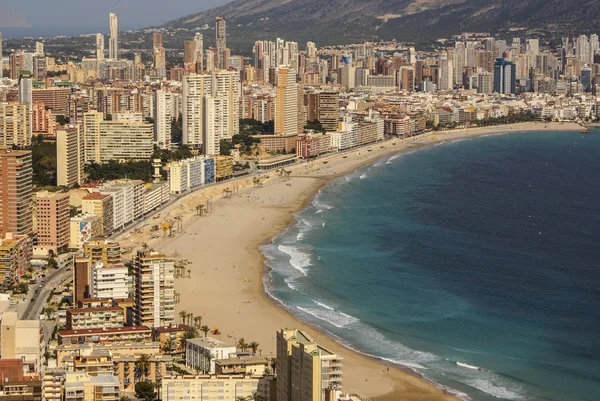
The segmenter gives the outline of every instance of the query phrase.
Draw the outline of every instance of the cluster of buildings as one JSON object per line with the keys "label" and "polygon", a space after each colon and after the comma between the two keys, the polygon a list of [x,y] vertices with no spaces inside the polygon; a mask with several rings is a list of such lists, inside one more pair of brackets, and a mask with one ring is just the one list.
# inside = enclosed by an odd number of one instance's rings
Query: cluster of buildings
{"label": "cluster of buildings", "polygon": [[[464,33],[440,42],[436,51],[420,51],[395,41],[319,48],[312,41],[303,45],[281,39],[256,41],[249,57],[232,54],[227,45],[226,19],[216,18],[216,47],[206,49],[201,31],[183,43],[183,64],[173,66],[164,45],[165,30],[152,30],[151,63],[144,63],[140,51],[131,54],[120,48],[118,16],[110,14],[107,52],[103,33],[95,35],[95,56],[62,65],[45,52],[43,41],[29,51],[13,50],[4,66],[0,34],[0,281],[4,287],[23,283],[35,258],[50,259],[57,255],[70,255],[65,262],[73,268],[73,285],[59,319],[64,326],[49,339],[38,320],[21,320],[16,312],[2,311],[0,326],[0,398],[28,400],[114,400],[134,391],[138,382],[160,383],[156,390],[162,400],[233,400],[258,394],[263,400],[342,400],[359,398],[342,393],[343,359],[298,330],[283,329],[277,333],[277,362],[212,336],[198,336],[195,326],[177,322],[175,280],[178,275],[175,260],[152,250],[138,250],[131,261],[123,261],[120,244],[109,236],[141,220],[177,195],[235,176],[235,161],[256,160],[258,153],[271,155],[256,162],[264,170],[381,141],[388,137],[405,138],[443,127],[466,127],[525,112],[537,120],[597,120],[600,112],[596,101],[600,84],[600,47],[597,35],[566,38],[555,49],[535,38],[501,40],[487,33]],[[153,163],[154,182],[125,179],[86,184],[85,165],[146,160]],[[34,189],[31,146],[39,135],[56,144],[56,184],[71,191]],[[261,144],[249,154],[222,155],[222,144],[235,141],[246,118],[272,127],[272,133],[251,133]],[[190,148],[195,156],[169,163],[167,180],[161,178],[162,161],[152,159],[155,149],[170,150],[181,144]],[[182,364],[175,361],[178,354],[184,355]]]}

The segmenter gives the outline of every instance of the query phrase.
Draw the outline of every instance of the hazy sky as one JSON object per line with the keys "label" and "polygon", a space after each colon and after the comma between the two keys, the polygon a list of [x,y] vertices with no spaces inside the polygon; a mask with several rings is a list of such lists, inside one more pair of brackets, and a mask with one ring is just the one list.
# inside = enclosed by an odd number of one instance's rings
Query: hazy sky
{"label": "hazy sky", "polygon": [[105,32],[108,30],[108,12],[116,12],[118,4],[124,6],[120,12],[122,30],[132,29],[161,24],[185,15],[201,11],[224,4],[231,0],[0,0],[0,31],[23,24],[29,24],[37,34],[40,29],[47,27],[62,28],[70,30],[77,29],[96,31],[99,27],[106,26]]}

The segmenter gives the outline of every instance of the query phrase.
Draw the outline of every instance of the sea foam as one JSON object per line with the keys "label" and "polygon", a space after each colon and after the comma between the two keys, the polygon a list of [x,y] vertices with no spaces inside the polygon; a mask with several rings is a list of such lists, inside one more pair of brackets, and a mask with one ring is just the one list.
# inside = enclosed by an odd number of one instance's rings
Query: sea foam
{"label": "sea foam", "polygon": [[319,319],[329,323],[339,328],[345,328],[350,325],[359,321],[358,319],[352,316],[339,312],[332,310],[325,310],[317,308],[299,307],[296,308]]}
{"label": "sea foam", "polygon": [[303,274],[304,276],[308,276],[308,267],[311,266],[310,255],[306,253],[299,251],[296,247],[288,245],[279,245],[277,249],[291,257],[289,262],[291,266]]}

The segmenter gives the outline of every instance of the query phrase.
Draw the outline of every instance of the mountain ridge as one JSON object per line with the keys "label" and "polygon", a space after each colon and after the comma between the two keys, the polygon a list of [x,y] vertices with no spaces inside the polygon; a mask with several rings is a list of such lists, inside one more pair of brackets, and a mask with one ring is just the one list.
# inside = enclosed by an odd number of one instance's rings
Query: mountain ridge
{"label": "mountain ridge", "polygon": [[313,40],[322,45],[351,42],[357,40],[395,39],[404,41],[427,42],[467,31],[479,31],[492,32],[511,27],[523,27],[561,32],[589,32],[600,28],[600,2],[592,0],[372,0],[235,0],[230,3],[168,22],[162,26],[191,28],[214,24],[215,17],[221,16],[227,19],[228,33],[234,43],[272,38],[273,34],[297,41]]}

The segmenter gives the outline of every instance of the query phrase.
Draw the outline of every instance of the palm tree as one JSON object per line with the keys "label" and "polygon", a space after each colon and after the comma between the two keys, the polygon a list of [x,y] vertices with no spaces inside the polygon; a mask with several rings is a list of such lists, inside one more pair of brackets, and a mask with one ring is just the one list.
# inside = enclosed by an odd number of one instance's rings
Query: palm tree
{"label": "palm tree", "polygon": [[182,320],[182,323],[185,324],[185,319],[187,315],[187,312],[183,311],[181,311],[180,310],[179,315]]}
{"label": "palm tree", "polygon": [[257,350],[260,345],[256,342],[252,342],[248,345],[252,350],[255,355]]}
{"label": "palm tree", "polygon": [[188,313],[187,316],[188,322],[188,326],[191,325],[191,321],[193,318],[194,314],[192,313]]}
{"label": "palm tree", "polygon": [[195,327],[200,327],[201,325],[202,320],[202,316],[201,315],[199,316],[194,317],[195,325]]}
{"label": "palm tree", "polygon": [[148,374],[148,373],[150,366],[150,355],[146,354],[141,354],[135,364],[135,367],[142,377],[145,378]]}
{"label": "palm tree", "polygon": [[240,338],[237,343],[236,345],[240,350],[244,352],[248,348],[248,344],[245,342],[244,338]]}
{"label": "palm tree", "polygon": [[205,325],[200,328],[200,329],[203,333],[204,331],[204,336],[206,339],[207,335],[207,334],[210,330],[208,326]]}
{"label": "palm tree", "polygon": [[276,357],[272,357],[270,360],[270,365],[272,370],[274,374],[276,373],[277,363],[277,359]]}
{"label": "palm tree", "polygon": [[191,269],[188,269],[187,272],[188,274],[188,278],[191,278]]}
{"label": "palm tree", "polygon": [[175,344],[174,340],[169,338],[170,339],[167,339],[163,345],[163,352],[167,353],[165,354],[170,354],[173,350],[175,346]]}

